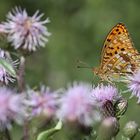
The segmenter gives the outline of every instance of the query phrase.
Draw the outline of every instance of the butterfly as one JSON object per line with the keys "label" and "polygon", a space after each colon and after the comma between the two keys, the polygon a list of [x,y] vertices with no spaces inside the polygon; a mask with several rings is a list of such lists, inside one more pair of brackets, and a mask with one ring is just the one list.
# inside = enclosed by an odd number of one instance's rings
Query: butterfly
{"label": "butterfly", "polygon": [[113,27],[107,36],[104,42],[103,49],[102,47],[101,57],[100,66],[96,68],[93,68],[93,72],[101,78],[101,80],[106,81],[112,81],[121,77],[121,76],[125,76],[129,74],[133,74],[133,72],[140,68],[140,55],[138,51],[136,50],[130,37],[129,33],[127,29],[123,23],[119,23]]}

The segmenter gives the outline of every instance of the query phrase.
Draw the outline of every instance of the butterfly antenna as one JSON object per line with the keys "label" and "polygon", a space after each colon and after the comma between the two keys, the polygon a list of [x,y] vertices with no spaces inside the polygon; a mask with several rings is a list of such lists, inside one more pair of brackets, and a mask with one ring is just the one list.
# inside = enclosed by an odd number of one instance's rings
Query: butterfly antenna
{"label": "butterfly antenna", "polygon": [[92,80],[92,88],[94,88],[94,77]]}
{"label": "butterfly antenna", "polygon": [[85,68],[92,69],[93,67],[84,62],[80,60],[77,60],[78,66],[77,64],[77,68]]}

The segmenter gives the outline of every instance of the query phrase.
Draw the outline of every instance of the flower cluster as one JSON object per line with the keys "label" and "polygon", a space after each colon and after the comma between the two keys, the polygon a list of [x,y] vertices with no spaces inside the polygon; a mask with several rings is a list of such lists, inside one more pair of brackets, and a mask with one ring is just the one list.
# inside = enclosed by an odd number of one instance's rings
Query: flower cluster
{"label": "flower cluster", "polygon": [[[50,118],[56,117],[66,122],[76,122],[79,124],[85,125],[86,126],[90,126],[94,123],[101,120],[102,118],[102,113],[100,108],[104,106],[107,101],[112,102],[117,100],[119,96],[117,91],[115,87],[113,87],[110,85],[106,86],[100,85],[94,88],[90,85],[86,83],[79,83],[75,82],[65,90],[61,90],[52,92],[51,93],[50,89],[42,85],[39,91],[28,90],[26,91],[27,95],[26,100],[22,98],[22,94],[18,95],[19,94],[12,93],[12,91],[5,88],[1,88],[0,91],[0,103],[2,107],[0,111],[0,122],[4,124],[9,124],[10,120],[13,120],[18,121],[21,116],[22,119],[21,113],[23,116],[23,111],[26,116],[31,116],[31,118],[35,117],[44,116],[44,117],[49,119]],[[25,114],[25,106],[27,111]],[[24,107],[23,104],[23,100],[24,102]],[[111,116],[114,117],[116,116]]]}
{"label": "flower cluster", "polygon": [[58,94],[61,93],[57,91],[51,92],[49,88],[47,88],[44,86],[42,86],[40,91],[38,91],[28,90],[28,96],[27,103],[29,107],[30,105],[31,111],[31,116],[34,117],[42,115],[48,118],[56,117],[66,122],[66,121],[71,122],[76,122],[86,126],[92,125],[94,123],[101,120],[101,113],[99,108],[107,101],[113,102],[113,100],[117,100],[119,96],[117,91],[115,87],[109,86],[111,85],[105,86],[101,85],[93,89],[91,85],[86,83],[81,83],[74,82],[73,84],[69,86],[66,90],[60,91],[64,94]]}
{"label": "flower cluster", "polygon": [[[14,49],[26,50],[30,52],[30,51],[34,51],[38,48],[40,47],[44,47],[45,45],[48,41],[48,36],[50,36],[50,33],[48,31],[47,27],[45,25],[51,21],[47,18],[43,21],[41,21],[41,17],[42,18],[44,14],[39,14],[39,10],[38,12],[37,10],[33,16],[29,16],[26,11],[27,10],[21,10],[23,9],[17,7],[7,14],[7,21],[0,24],[0,35],[4,34],[8,42],[10,42]],[[0,90],[0,107],[1,105],[0,114],[0,128],[10,128],[11,126],[11,121],[14,121],[18,123],[21,123],[25,118],[28,119],[29,115],[29,109],[31,106],[32,110],[32,116],[34,116],[42,114],[47,116],[50,117],[54,115],[56,111],[57,107],[56,94],[52,94],[49,89],[43,88],[39,92],[35,92],[28,97],[28,99],[25,99],[22,94],[19,94],[5,87],[1,87]],[[13,61],[11,57],[9,52],[0,49],[0,81],[1,85],[6,84],[6,86],[9,82],[13,82],[17,75],[15,69],[17,65],[17,61]]]}
{"label": "flower cluster", "polygon": [[23,11],[21,8],[17,8],[17,7],[7,14],[7,22],[5,22],[1,25],[2,27],[2,31],[6,32],[8,35],[8,41],[11,42],[15,49],[21,48],[22,49],[30,51],[33,51],[42,46],[43,48],[48,41],[47,37],[50,36],[50,33],[49,33],[45,24],[50,22],[50,20],[48,18],[43,21],[40,21],[40,20],[44,14],[40,14],[39,16],[39,11],[35,12],[36,13],[32,16],[28,16],[28,15],[25,9]]}

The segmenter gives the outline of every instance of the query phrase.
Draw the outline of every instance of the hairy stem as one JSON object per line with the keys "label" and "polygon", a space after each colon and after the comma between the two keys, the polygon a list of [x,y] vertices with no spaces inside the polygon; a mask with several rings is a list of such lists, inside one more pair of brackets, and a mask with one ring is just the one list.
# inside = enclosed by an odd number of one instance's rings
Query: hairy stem
{"label": "hairy stem", "polygon": [[20,59],[20,64],[19,69],[17,74],[18,88],[19,92],[23,92],[25,88],[24,73],[25,75],[25,58],[22,56]]}
{"label": "hairy stem", "polygon": [[[19,92],[21,92],[22,93],[25,89],[25,82],[24,78],[25,72],[25,59],[22,55],[20,58],[20,63],[18,73],[18,77],[17,75],[18,79],[17,77],[18,83],[18,88]],[[29,140],[30,139],[29,136],[29,122],[27,118],[24,120],[23,133],[23,135],[22,140]]]}
{"label": "hairy stem", "polygon": [[29,124],[28,120],[25,120],[24,123],[24,134],[22,140],[29,140],[30,139],[29,134]]}

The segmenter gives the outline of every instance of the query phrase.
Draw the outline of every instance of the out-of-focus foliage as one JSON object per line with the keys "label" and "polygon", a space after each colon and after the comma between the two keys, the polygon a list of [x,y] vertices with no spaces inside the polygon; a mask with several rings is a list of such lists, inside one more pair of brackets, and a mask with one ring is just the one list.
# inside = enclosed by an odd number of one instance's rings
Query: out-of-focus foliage
{"label": "out-of-focus foliage", "polygon": [[[41,81],[51,87],[56,88],[65,86],[69,82],[83,80],[81,81],[97,82],[98,81],[92,73],[91,69],[77,69],[77,60],[83,61],[94,67],[99,65],[100,61],[102,45],[107,34],[112,27],[119,22],[125,23],[128,28],[136,48],[140,51],[139,41],[140,31],[140,7],[140,1],[136,0],[135,1],[129,0],[119,0],[115,1],[109,0],[105,1],[105,0],[44,0],[39,1],[35,0],[0,0],[0,19],[1,21],[5,20],[5,16],[7,12],[16,6],[20,6],[28,11],[28,13],[32,15],[37,9],[44,13],[46,17],[50,17],[51,22],[48,26],[48,29],[52,34],[46,48],[41,49],[33,54],[27,57],[26,77],[26,81],[33,87],[39,84]],[[130,99],[128,105],[128,109],[125,116],[120,120],[123,127],[126,122],[130,120],[134,120],[140,124],[140,118],[139,120],[140,110],[140,106],[136,104],[136,99]],[[73,134],[73,138],[70,135],[72,132],[67,131],[67,133],[65,128],[61,133],[56,136],[63,140],[67,140],[68,135],[70,137],[69,139],[76,139],[77,134]],[[19,129],[15,130],[15,136],[15,140],[18,134]],[[136,139],[139,140],[139,134]],[[118,140],[120,136],[118,136]]]}

